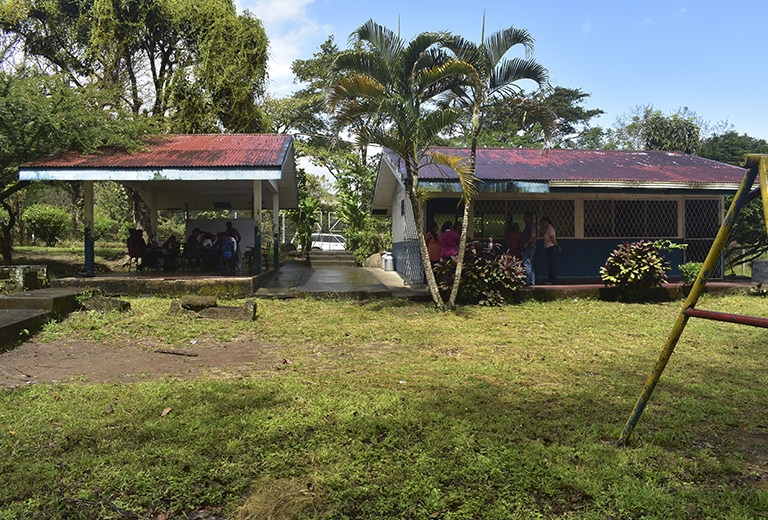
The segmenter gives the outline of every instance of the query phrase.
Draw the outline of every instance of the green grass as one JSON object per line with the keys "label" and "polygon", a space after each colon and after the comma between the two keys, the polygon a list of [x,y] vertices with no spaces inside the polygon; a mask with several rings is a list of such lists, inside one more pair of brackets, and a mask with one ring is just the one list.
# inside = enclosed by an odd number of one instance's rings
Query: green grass
{"label": "green grass", "polygon": [[[627,449],[614,446],[680,308],[680,303],[638,305],[576,300],[492,308],[464,307],[454,314],[438,314],[425,305],[393,300],[366,303],[310,300],[260,301],[258,322],[218,322],[176,318],[167,321],[168,300],[137,298],[128,314],[79,313],[44,329],[38,340],[97,340],[106,344],[126,333],[193,350],[191,339],[204,338],[219,342],[250,339],[291,362],[238,380],[166,380],[148,383],[38,385],[0,394],[0,518],[180,518],[202,508],[234,519],[243,504],[242,518],[293,511],[282,518],[370,518],[507,519],[766,518],[768,507],[768,331],[734,325],[691,320]],[[768,300],[747,296],[703,297],[699,308],[768,316]]]}

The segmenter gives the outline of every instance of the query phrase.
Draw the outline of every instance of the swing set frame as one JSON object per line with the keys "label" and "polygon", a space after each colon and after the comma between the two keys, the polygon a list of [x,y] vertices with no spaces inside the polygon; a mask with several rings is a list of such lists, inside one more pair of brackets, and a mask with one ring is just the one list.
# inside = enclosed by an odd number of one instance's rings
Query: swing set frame
{"label": "swing set frame", "polygon": [[[617,442],[617,446],[626,446],[634,429],[652,394],[684,330],[689,318],[693,317],[740,324],[764,328],[768,328],[768,318],[708,311],[697,309],[696,305],[726,245],[737,215],[745,204],[758,196],[762,197],[764,217],[768,231],[768,154],[746,154],[739,163],[747,170],[693,286],[671,330],[657,362],[645,385],[629,418]],[[755,189],[751,188],[759,175],[759,187]]]}

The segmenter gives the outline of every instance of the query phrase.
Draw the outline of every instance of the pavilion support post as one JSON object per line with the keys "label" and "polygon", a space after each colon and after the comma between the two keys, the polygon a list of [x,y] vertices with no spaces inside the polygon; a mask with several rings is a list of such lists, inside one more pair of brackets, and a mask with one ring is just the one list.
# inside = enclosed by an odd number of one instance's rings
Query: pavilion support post
{"label": "pavilion support post", "polygon": [[261,274],[262,254],[261,229],[262,223],[262,186],[260,180],[253,180],[253,211],[254,233],[254,247],[253,256],[254,266],[253,264],[254,274]]}
{"label": "pavilion support post", "polygon": [[94,221],[94,194],[93,181],[83,181],[84,213],[84,244],[85,266],[88,275],[93,276],[95,271],[95,244]]}
{"label": "pavilion support post", "polygon": [[157,193],[153,190],[150,200],[150,230],[148,230],[149,239],[150,243],[152,242],[159,243],[158,230],[158,208]]}
{"label": "pavilion support post", "polygon": [[280,243],[279,236],[279,193],[274,193],[272,198],[273,216],[273,268],[277,269],[279,262],[279,247]]}

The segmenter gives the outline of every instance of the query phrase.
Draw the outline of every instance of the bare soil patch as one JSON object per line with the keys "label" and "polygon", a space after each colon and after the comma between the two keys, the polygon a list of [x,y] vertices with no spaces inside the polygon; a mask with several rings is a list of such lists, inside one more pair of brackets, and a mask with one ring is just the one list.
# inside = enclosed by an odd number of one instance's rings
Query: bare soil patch
{"label": "bare soil patch", "polygon": [[147,381],[169,377],[180,379],[203,377],[232,378],[271,373],[278,369],[285,361],[274,346],[248,340],[208,344],[200,343],[183,347],[170,348],[166,346],[147,344],[138,344],[128,339],[108,345],[96,342],[63,340],[43,343],[33,339],[8,352],[0,354],[0,387],[9,388],[38,383],[69,382],[73,381],[98,383]]}

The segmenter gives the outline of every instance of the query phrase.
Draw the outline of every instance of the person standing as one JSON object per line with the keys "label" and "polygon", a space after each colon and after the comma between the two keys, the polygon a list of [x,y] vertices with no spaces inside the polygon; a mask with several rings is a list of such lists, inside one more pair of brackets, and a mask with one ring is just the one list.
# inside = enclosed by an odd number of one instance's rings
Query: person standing
{"label": "person standing", "polygon": [[460,236],[453,229],[453,223],[449,221],[442,226],[442,231],[440,235],[441,252],[441,256],[444,261],[446,261],[454,257],[458,254],[458,248],[460,240]]}
{"label": "person standing", "polygon": [[441,245],[437,223],[432,222],[430,229],[425,236],[430,261],[433,267],[440,262],[441,256]]}
{"label": "person standing", "polygon": [[545,216],[541,218],[541,225],[543,229],[543,241],[548,269],[548,280],[550,284],[557,284],[557,276],[555,258],[555,248],[559,252],[563,252],[557,241],[556,235],[556,231],[551,221],[548,217]]}
{"label": "person standing", "polygon": [[533,260],[536,250],[536,241],[537,235],[536,226],[533,220],[533,216],[531,212],[525,212],[523,216],[524,224],[522,244],[522,255],[523,265],[525,272],[525,284],[531,286],[535,286],[535,274],[533,266]]}
{"label": "person standing", "polygon": [[507,248],[507,252],[511,255],[519,259],[522,258],[522,239],[523,235],[517,222],[512,222],[509,231],[506,235]]}

